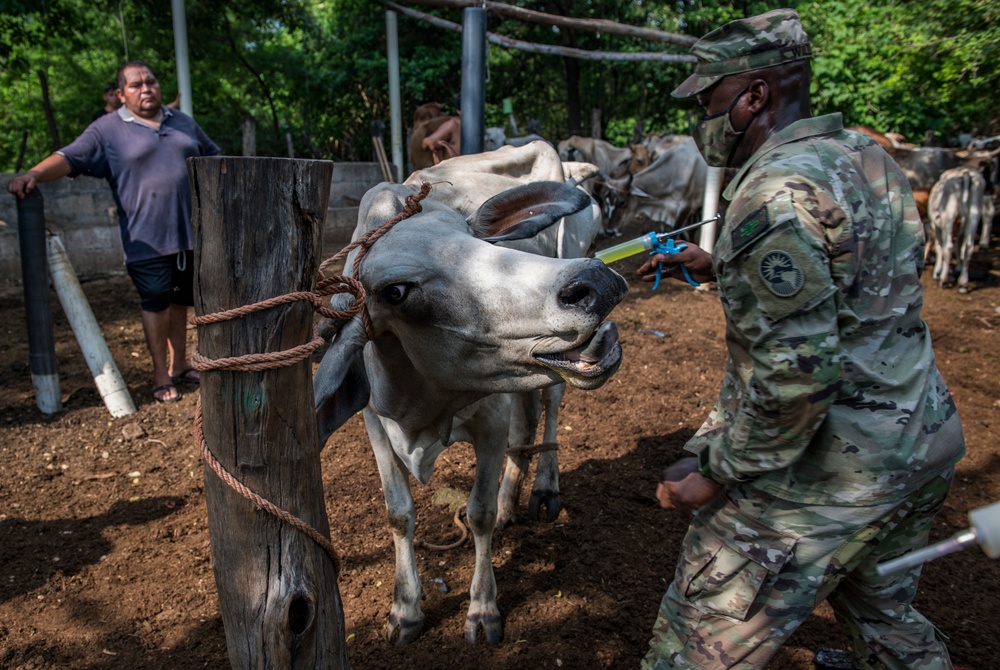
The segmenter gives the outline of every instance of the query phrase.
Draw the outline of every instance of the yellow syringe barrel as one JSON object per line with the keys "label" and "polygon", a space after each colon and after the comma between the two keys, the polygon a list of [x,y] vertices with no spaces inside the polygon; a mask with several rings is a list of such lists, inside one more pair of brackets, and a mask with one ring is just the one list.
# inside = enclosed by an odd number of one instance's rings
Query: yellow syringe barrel
{"label": "yellow syringe barrel", "polygon": [[657,240],[654,233],[650,233],[641,237],[625,242],[595,253],[595,257],[607,264],[652,249]]}

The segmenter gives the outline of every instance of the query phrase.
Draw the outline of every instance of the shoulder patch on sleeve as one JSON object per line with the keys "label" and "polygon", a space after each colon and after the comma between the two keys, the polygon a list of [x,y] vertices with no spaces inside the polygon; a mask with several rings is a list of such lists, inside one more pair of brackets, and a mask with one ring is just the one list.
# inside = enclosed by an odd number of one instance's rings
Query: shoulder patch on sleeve
{"label": "shoulder patch on sleeve", "polygon": [[824,261],[819,250],[811,246],[795,228],[796,222],[785,221],[772,228],[769,235],[743,257],[742,265],[751,289],[762,311],[774,322],[794,313],[808,309],[825,299],[836,290],[828,266]]}
{"label": "shoulder patch on sleeve", "polygon": [[766,287],[777,296],[783,298],[791,298],[803,288],[805,278],[795,259],[789,252],[779,249],[774,249],[761,256],[757,265],[757,270]]}

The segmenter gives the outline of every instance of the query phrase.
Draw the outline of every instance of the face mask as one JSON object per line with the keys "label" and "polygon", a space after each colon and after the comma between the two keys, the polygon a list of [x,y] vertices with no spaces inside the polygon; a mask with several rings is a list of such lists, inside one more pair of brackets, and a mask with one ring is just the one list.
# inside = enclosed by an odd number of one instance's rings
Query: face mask
{"label": "face mask", "polygon": [[[712,115],[704,115],[698,125],[694,128],[693,139],[709,166],[718,167],[728,167],[736,148],[746,132],[746,128],[742,131],[737,132],[732,125],[730,113],[742,96],[749,88],[748,86],[736,96],[726,110]],[[756,116],[755,113],[747,128]]]}

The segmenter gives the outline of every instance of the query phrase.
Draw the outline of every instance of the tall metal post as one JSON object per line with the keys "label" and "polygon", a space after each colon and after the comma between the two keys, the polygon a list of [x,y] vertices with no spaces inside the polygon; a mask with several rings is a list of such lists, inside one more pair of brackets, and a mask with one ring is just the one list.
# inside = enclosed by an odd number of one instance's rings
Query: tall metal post
{"label": "tall metal post", "polygon": [[36,188],[17,201],[18,233],[29,347],[30,370],[36,397],[36,404],[43,413],[52,414],[62,410],[57,362],[54,349],[53,321],[49,286],[44,209],[44,202],[40,189]]}
{"label": "tall metal post", "polygon": [[392,161],[396,169],[396,179],[401,182],[405,179],[402,146],[402,128],[398,44],[397,18],[396,11],[386,11],[387,54],[388,68],[390,111],[390,132]]}
{"label": "tall metal post", "polygon": [[462,42],[461,101],[461,151],[462,155],[480,153],[484,150],[485,114],[486,30],[486,9],[481,7],[468,7],[463,10]]}
{"label": "tall metal post", "polygon": [[184,0],[171,0],[176,65],[178,88],[181,97],[180,104],[182,112],[193,117],[193,104],[190,81],[190,72],[188,54],[188,42],[186,26],[186,14]]}

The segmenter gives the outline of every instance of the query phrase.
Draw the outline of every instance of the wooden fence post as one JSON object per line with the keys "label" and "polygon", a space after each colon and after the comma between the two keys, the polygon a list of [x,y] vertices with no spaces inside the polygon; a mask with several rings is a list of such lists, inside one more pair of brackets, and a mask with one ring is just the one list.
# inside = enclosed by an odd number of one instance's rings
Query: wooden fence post
{"label": "wooden fence post", "polygon": [[[231,665],[238,669],[349,668],[335,561],[313,538],[253,504],[206,466],[205,485],[213,563]],[[198,317],[245,306],[288,293],[312,289],[319,260],[321,228],[328,207],[332,162],[270,158],[208,157],[189,159],[195,241],[195,307]],[[324,538],[329,538],[314,410],[310,359],[292,365],[255,372],[220,370],[203,372],[200,390],[205,444],[225,471],[251,491],[308,524]],[[313,306],[299,300],[230,320],[198,326],[198,353],[210,360],[288,350],[312,340]]]}

